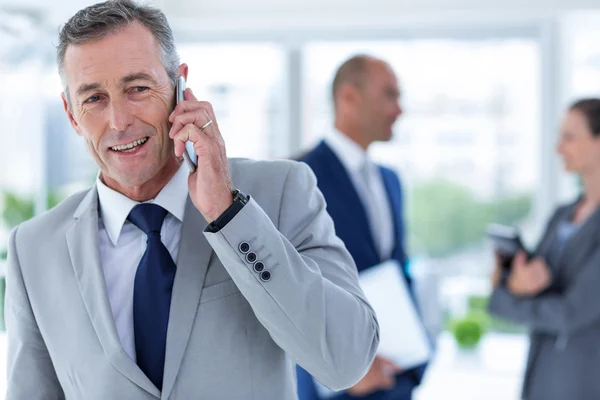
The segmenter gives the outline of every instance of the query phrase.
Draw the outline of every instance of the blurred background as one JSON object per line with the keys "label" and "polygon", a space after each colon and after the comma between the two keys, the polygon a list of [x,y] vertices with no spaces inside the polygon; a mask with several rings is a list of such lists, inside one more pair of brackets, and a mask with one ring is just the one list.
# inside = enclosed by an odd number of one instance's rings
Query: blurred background
{"label": "blurred background", "polygon": [[[437,355],[415,399],[518,399],[528,343],[523,328],[492,319],[485,312],[493,261],[490,246],[485,239],[486,224],[497,222],[519,225],[529,245],[535,244],[553,207],[578,192],[578,178],[564,174],[554,151],[561,114],[572,99],[600,93],[600,9],[593,1],[568,0],[392,0],[222,0],[216,1],[168,0],[151,2],[165,11],[174,31],[182,61],[190,64],[189,83],[197,96],[213,103],[230,156],[271,159],[294,157],[313,146],[332,126],[330,87],[335,69],[348,56],[361,51],[388,60],[400,78],[404,114],[396,125],[393,141],[371,148],[374,159],[397,170],[404,184],[411,273],[415,278],[427,327],[438,339]],[[0,265],[4,262],[7,236],[12,226],[50,207],[69,194],[93,184],[98,171],[63,112],[55,56],[58,29],[75,11],[95,2],[83,0],[0,0]],[[0,393],[4,394],[6,341],[0,333]]]}

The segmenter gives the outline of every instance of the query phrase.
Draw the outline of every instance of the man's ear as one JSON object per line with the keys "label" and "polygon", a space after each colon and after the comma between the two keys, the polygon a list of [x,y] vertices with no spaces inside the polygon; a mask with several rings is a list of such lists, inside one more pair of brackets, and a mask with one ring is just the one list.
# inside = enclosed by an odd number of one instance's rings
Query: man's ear
{"label": "man's ear", "polygon": [[78,124],[74,118],[66,96],[65,92],[61,92],[61,97],[63,102],[63,106],[68,118],[71,125],[75,130],[78,135],[80,136],[82,135]]}
{"label": "man's ear", "polygon": [[188,70],[189,69],[187,64],[183,63],[179,66],[178,71],[178,76],[183,76],[186,82],[187,82]]}
{"label": "man's ear", "polygon": [[338,92],[338,99],[347,104],[354,104],[358,103],[360,99],[360,95],[358,87],[352,83],[346,82],[341,85]]}

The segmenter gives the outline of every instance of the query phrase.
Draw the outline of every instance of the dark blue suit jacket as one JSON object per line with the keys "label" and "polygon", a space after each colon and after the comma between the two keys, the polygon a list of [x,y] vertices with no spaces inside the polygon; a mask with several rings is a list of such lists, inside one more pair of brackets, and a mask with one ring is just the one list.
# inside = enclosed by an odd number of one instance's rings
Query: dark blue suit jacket
{"label": "dark blue suit jacket", "polygon": [[[309,165],[317,177],[317,183],[327,202],[327,210],[334,222],[336,233],[345,244],[352,256],[359,271],[365,270],[386,260],[380,259],[371,233],[369,224],[364,206],[345,168],[339,158],[325,142],[321,142],[316,148],[299,159]],[[404,246],[404,225],[402,209],[402,191],[398,177],[391,169],[379,167],[390,203],[394,219],[395,233],[395,247],[391,258],[397,260],[403,268],[403,273],[408,283],[412,288],[411,280],[406,271],[407,258]],[[426,366],[424,365],[398,375],[396,386],[388,391],[381,391],[362,398],[370,400],[407,400],[411,398],[412,390],[421,382]],[[298,392],[300,400],[319,400],[312,377],[302,368],[298,366]],[[344,400],[354,398],[344,393],[342,393],[332,398],[336,400]]]}

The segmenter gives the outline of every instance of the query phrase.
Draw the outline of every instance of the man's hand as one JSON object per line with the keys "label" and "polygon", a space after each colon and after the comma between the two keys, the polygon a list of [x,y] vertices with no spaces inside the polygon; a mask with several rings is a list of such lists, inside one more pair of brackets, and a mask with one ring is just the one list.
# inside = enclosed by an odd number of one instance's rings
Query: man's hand
{"label": "man's hand", "polygon": [[[198,160],[197,171],[189,176],[188,181],[190,197],[196,207],[209,223],[218,218],[233,202],[231,178],[229,173],[224,141],[219,130],[212,106],[210,103],[197,100],[189,87],[185,92],[185,100],[178,104],[169,118],[172,125],[169,135],[174,141],[175,155],[180,158],[185,150],[185,142],[192,141]],[[209,121],[213,121],[210,125],[206,126]]]}
{"label": "man's hand", "polygon": [[511,273],[507,282],[507,287],[510,292],[517,296],[534,296],[540,293],[550,285],[552,279],[551,274],[546,264],[542,258],[536,258],[528,263],[524,253],[520,252],[515,258],[511,267]]}
{"label": "man's hand", "polygon": [[346,391],[353,396],[365,396],[379,390],[388,390],[394,387],[395,383],[395,375],[402,372],[404,370],[392,362],[380,356],[376,356],[374,361],[369,371],[361,381]]}

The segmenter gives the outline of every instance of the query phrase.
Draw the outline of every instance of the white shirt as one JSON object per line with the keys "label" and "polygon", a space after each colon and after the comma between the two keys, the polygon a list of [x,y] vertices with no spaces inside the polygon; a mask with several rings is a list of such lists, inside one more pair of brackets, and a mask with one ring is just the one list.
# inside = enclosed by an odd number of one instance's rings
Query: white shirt
{"label": "white shirt", "polygon": [[[99,199],[100,215],[98,227],[101,260],[107,287],[108,296],[120,341],[123,347],[132,359],[136,362],[135,346],[133,326],[133,295],[135,275],[140,261],[146,249],[146,234],[126,219],[133,207],[139,203],[108,187],[98,177],[96,181]],[[161,229],[161,239],[175,262],[177,260],[181,231],[188,191],[188,171],[186,166],[182,164],[180,168],[167,184],[150,203],[158,204],[168,211]]]}
{"label": "white shirt", "polygon": [[349,174],[352,181],[365,208],[375,245],[382,260],[389,259],[394,249],[395,238],[393,216],[389,199],[380,170],[369,158],[367,153],[360,146],[335,128],[333,134],[324,139],[338,157]]}

